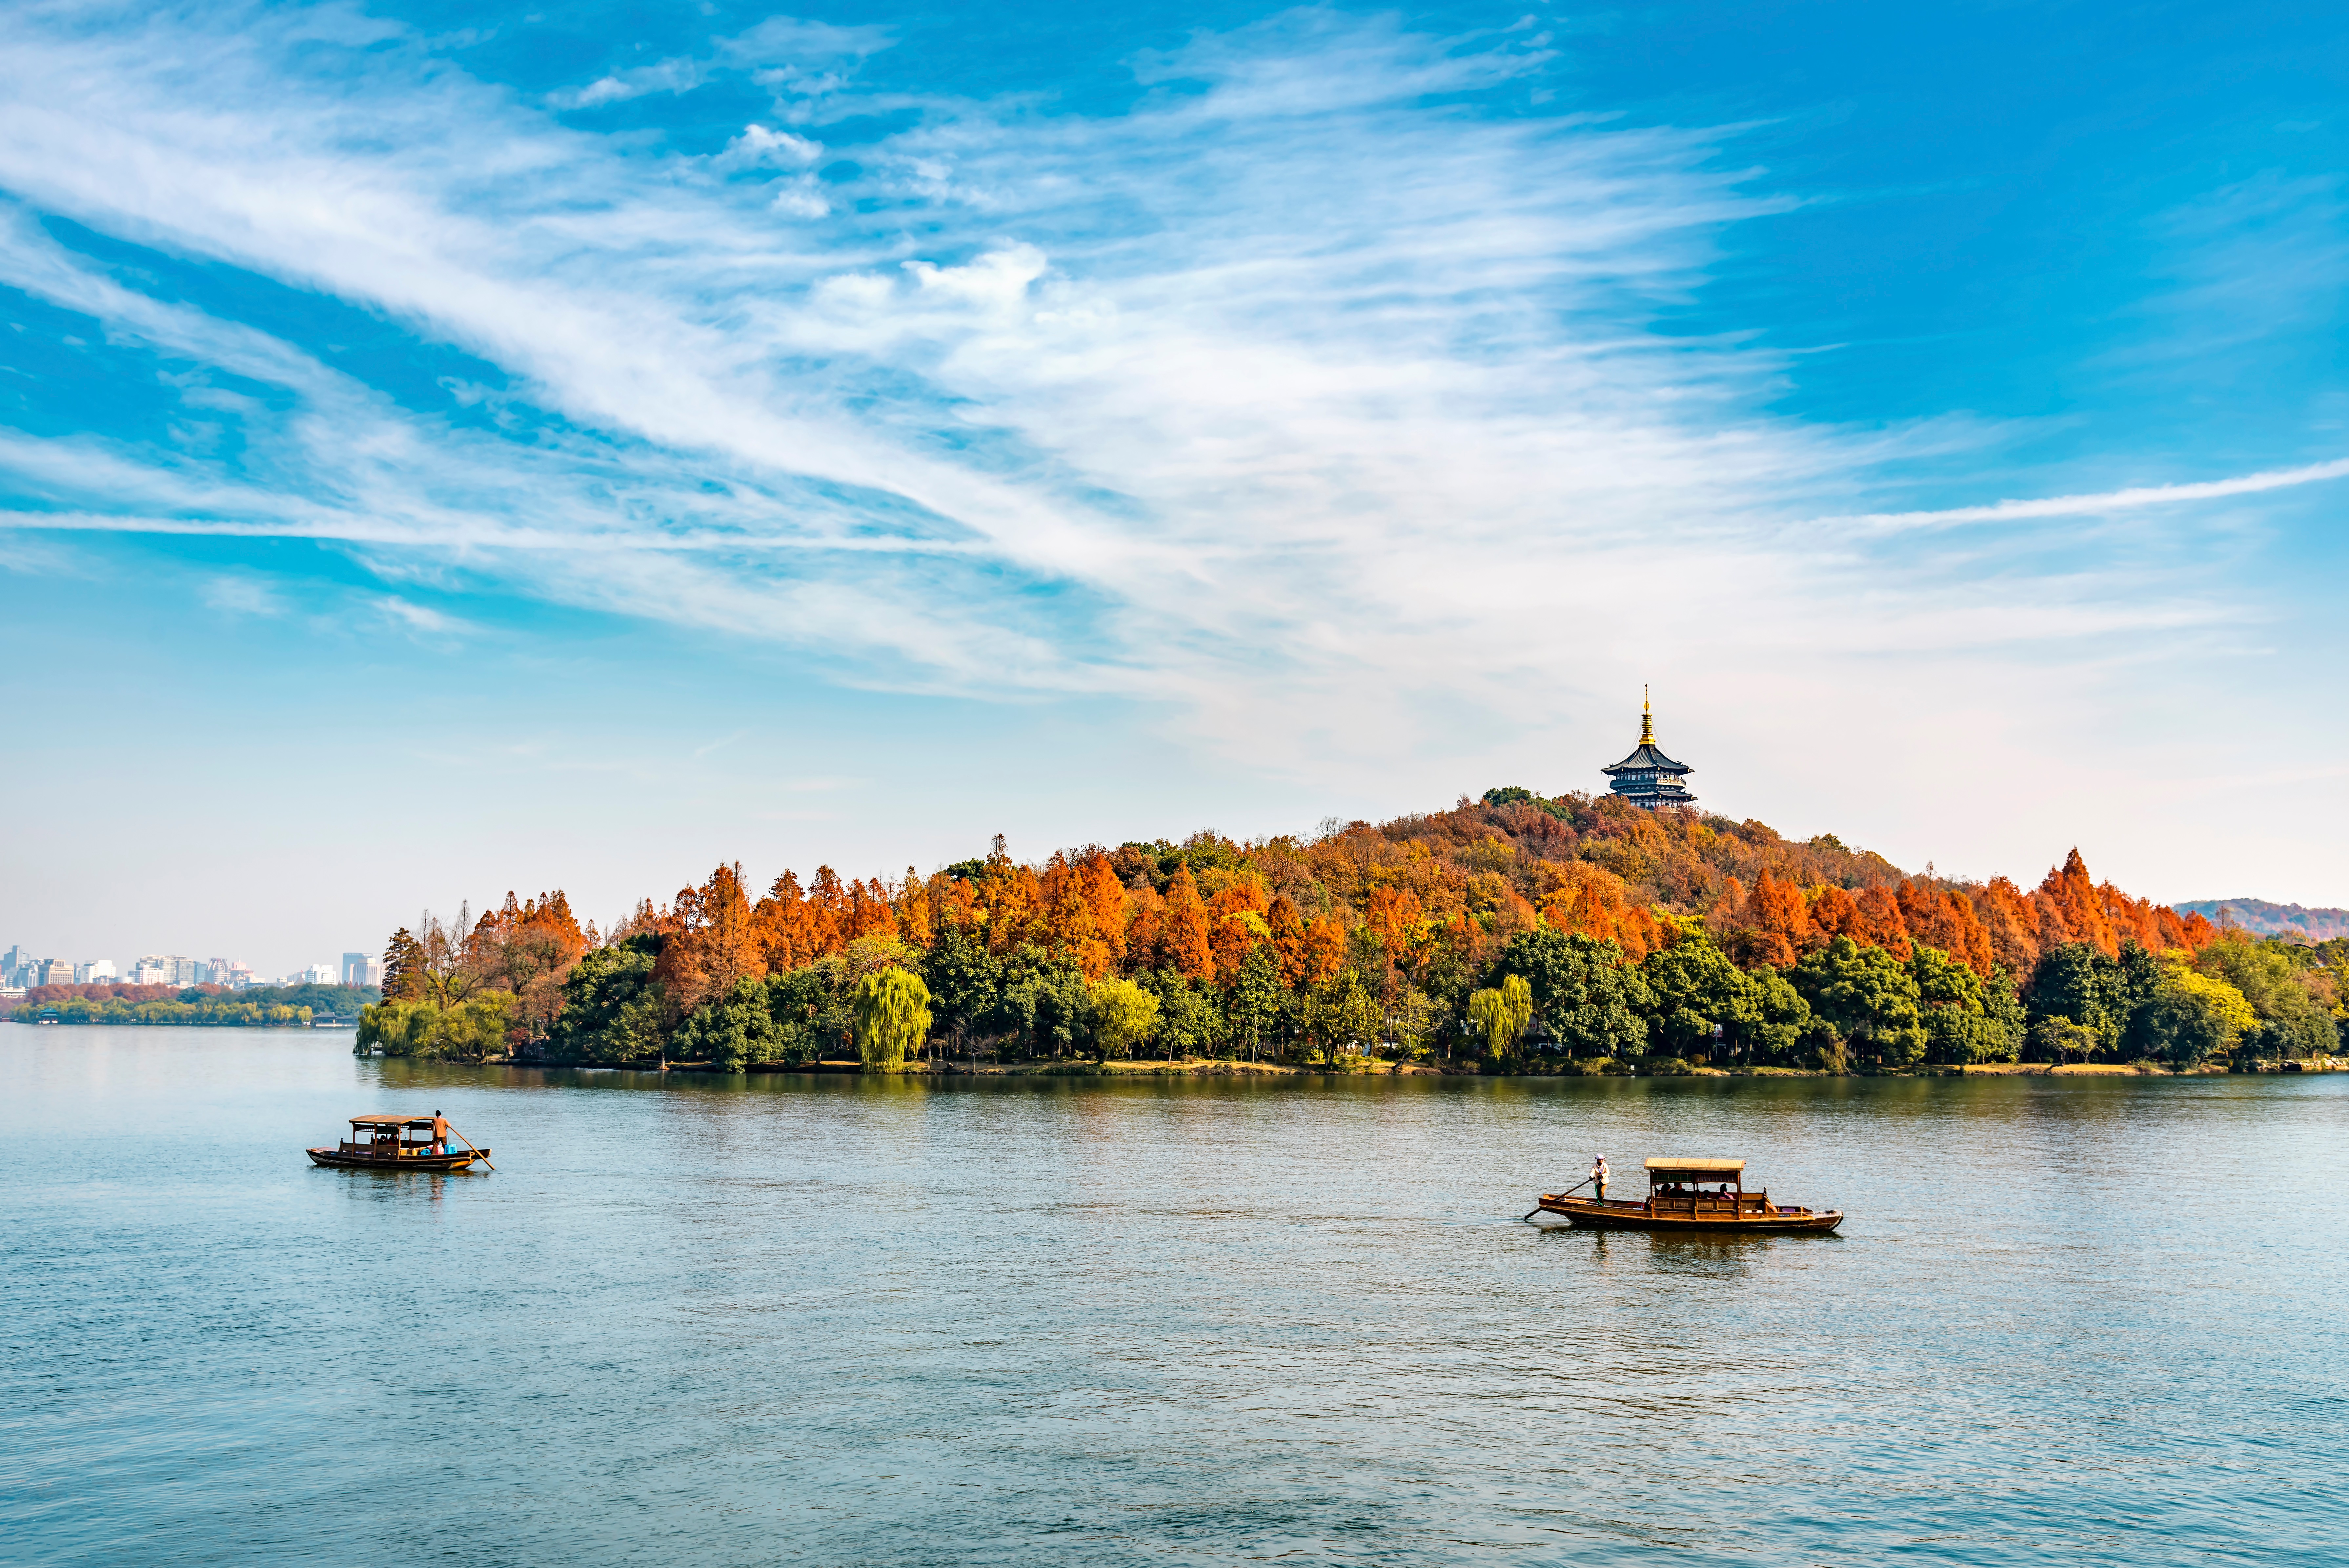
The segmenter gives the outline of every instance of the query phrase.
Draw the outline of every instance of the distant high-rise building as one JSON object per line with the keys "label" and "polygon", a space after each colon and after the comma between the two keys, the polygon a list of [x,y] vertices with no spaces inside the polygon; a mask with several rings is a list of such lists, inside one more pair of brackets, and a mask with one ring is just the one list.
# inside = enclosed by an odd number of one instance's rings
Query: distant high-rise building
{"label": "distant high-rise building", "polygon": [[132,967],[131,975],[132,983],[143,985],[166,984],[171,983],[171,961],[166,957],[156,955],[145,955],[137,960]]}
{"label": "distant high-rise building", "polygon": [[117,971],[111,960],[100,959],[75,964],[76,984],[103,983],[117,979]]}
{"label": "distant high-rise building", "polygon": [[368,983],[366,977],[368,966],[372,961],[367,953],[357,951],[345,951],[341,956],[339,983],[347,986],[362,986]]}
{"label": "distant high-rise building", "polygon": [[9,948],[4,956],[0,956],[0,982],[13,987],[22,985],[21,972],[33,961],[30,953],[20,944]]}
{"label": "distant high-rise building", "polygon": [[323,963],[311,966],[293,978],[295,983],[306,983],[326,985],[337,984],[337,973],[334,966]]}
{"label": "distant high-rise building", "polygon": [[75,967],[70,961],[56,960],[38,961],[32,966],[34,973],[33,984],[47,986],[70,985],[75,983]]}
{"label": "distant high-rise building", "polygon": [[201,961],[185,956],[174,955],[168,960],[171,971],[169,983],[184,986],[201,984],[206,981],[205,967]]}

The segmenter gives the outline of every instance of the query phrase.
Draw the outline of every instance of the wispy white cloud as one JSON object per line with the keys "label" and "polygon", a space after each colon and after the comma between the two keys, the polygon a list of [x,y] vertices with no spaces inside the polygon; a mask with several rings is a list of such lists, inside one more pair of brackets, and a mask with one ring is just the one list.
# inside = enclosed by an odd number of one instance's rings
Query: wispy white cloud
{"label": "wispy white cloud", "polygon": [[206,605],[232,615],[274,617],[284,614],[285,607],[272,584],[265,580],[244,576],[215,576],[203,580],[200,593]]}
{"label": "wispy white cloud", "polygon": [[[852,146],[752,124],[715,156],[664,155],[579,129],[349,16],[254,11],[93,34],[37,5],[0,19],[14,80],[0,102],[0,182],[32,205],[171,252],[221,260],[379,312],[506,372],[492,429],[402,405],[298,343],[149,294],[16,215],[0,237],[0,276],[141,344],[293,393],[290,414],[244,409],[239,462],[123,441],[0,439],[24,524],[335,538],[393,567],[409,556],[552,599],[825,650],[843,679],[975,693],[1107,692],[1174,701],[1209,736],[1276,760],[1380,752],[1480,709],[1538,720],[1659,662],[1697,671],[1767,649],[1788,666],[1877,649],[1997,649],[2053,638],[2168,636],[2239,614],[2152,556],[2086,570],[2045,532],[2045,556],[1888,554],[1886,540],[1968,521],[2055,521],[2145,503],[2079,497],[1925,512],[1867,510],[1907,463],[1970,440],[1945,427],[1838,431],[1770,414],[1785,363],[1743,342],[1669,336],[1657,323],[1705,282],[1727,227],[1789,204],[1735,163],[1733,134],[1521,111],[1549,65],[1537,33],[1451,40],[1315,9],[1139,59],[1145,99],[1115,116],[1055,115],[1029,103],[926,102],[906,127]],[[889,35],[780,19],[705,51],[586,82],[553,106],[581,109],[754,69],[799,116],[817,92],[834,127],[863,108],[854,71]],[[295,67],[297,27],[367,40],[331,83]],[[2192,502],[2308,480],[2261,477],[2116,493]],[[864,172],[828,186],[811,171],[836,152]]]}
{"label": "wispy white cloud", "polygon": [[780,15],[771,16],[742,33],[719,42],[718,52],[726,58],[752,66],[830,65],[862,60],[894,46],[894,30],[883,26],[843,26]]}
{"label": "wispy white cloud", "polygon": [[2098,516],[2147,507],[2174,505],[2259,493],[2349,477],[2349,458],[2204,482],[2130,487],[2099,493],[2000,501],[1990,504],[1827,518],[1821,524],[1889,531],[2078,516]]}
{"label": "wispy white cloud", "polygon": [[878,26],[844,26],[777,15],[735,36],[715,40],[707,55],[670,57],[645,65],[611,72],[581,87],[548,94],[548,105],[562,111],[592,109],[652,94],[690,92],[728,68],[754,68],[761,84],[801,99],[835,91],[849,85],[846,71],[856,63],[893,45],[891,30]]}
{"label": "wispy white cloud", "polygon": [[582,87],[549,94],[548,102],[558,109],[592,109],[650,94],[687,92],[700,85],[709,74],[703,63],[685,58],[672,58],[609,74]]}
{"label": "wispy white cloud", "polygon": [[371,601],[371,607],[386,623],[412,633],[445,638],[477,629],[463,620],[427,606],[417,604],[395,595],[378,597]]}

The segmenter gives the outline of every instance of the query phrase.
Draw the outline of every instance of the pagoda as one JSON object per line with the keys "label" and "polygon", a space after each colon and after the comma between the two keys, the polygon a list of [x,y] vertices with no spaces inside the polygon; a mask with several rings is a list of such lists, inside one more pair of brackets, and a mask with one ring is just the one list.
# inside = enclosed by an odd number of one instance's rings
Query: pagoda
{"label": "pagoda", "polygon": [[1649,811],[1694,804],[1695,799],[1679,781],[1693,769],[1672,760],[1658,750],[1652,732],[1652,713],[1643,687],[1641,732],[1638,747],[1623,760],[1599,770],[1612,778],[1611,792],[1631,805]]}

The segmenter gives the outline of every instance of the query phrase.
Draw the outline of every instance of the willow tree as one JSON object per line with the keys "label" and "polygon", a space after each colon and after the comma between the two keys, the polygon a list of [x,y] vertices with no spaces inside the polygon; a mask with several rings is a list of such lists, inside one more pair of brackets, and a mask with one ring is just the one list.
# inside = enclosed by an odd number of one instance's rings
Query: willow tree
{"label": "willow tree", "polygon": [[902,1067],[909,1052],[924,1041],[932,1023],[928,991],[920,978],[902,967],[893,966],[867,974],[859,984],[851,1008],[860,1057],[867,1068],[889,1072]]}
{"label": "willow tree", "polygon": [[1522,976],[1511,974],[1498,990],[1479,990],[1472,994],[1468,1012],[1471,1026],[1485,1041],[1487,1056],[1503,1057],[1532,1021],[1533,1010],[1531,988]]}
{"label": "willow tree", "polygon": [[1128,980],[1103,980],[1087,987],[1093,1016],[1094,1037],[1102,1061],[1129,1055],[1134,1047],[1146,1038],[1159,1017],[1161,1000]]}

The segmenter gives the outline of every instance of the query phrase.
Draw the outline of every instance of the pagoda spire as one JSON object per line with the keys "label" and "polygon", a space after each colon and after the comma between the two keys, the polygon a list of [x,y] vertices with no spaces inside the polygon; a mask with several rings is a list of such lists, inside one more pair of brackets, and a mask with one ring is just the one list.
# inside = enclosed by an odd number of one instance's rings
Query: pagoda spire
{"label": "pagoda spire", "polygon": [[1652,706],[1648,688],[1644,684],[1640,743],[1628,758],[1599,770],[1611,778],[1610,793],[1632,805],[1648,811],[1693,805],[1695,798],[1680,781],[1693,769],[1665,755],[1657,747],[1653,732]]}

